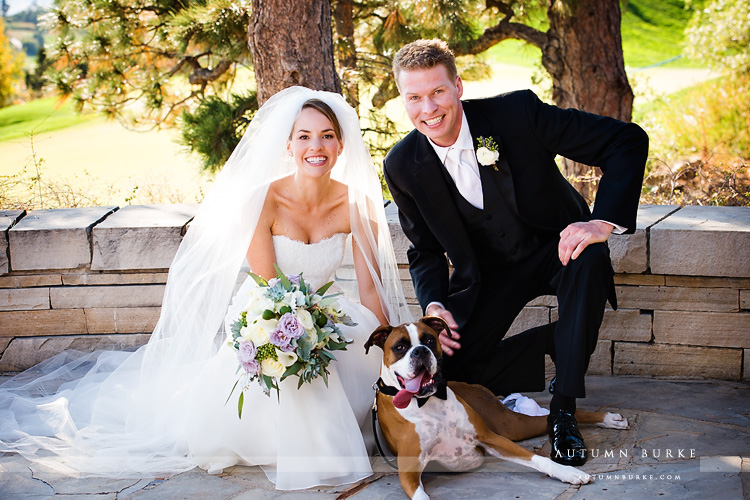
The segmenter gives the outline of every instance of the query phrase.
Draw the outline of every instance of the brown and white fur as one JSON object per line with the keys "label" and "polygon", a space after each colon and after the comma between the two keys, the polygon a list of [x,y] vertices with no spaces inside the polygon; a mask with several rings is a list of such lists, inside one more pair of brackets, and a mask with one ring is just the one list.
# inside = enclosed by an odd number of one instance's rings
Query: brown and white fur
{"label": "brown and white fur", "polygon": [[[573,467],[558,464],[550,459],[536,454],[513,442],[545,434],[547,426],[547,416],[530,416],[517,413],[507,408],[486,387],[459,382],[448,382],[444,400],[431,396],[442,391],[439,364],[443,353],[438,338],[439,331],[450,331],[441,318],[427,316],[416,322],[393,327],[384,325],[374,331],[365,345],[367,351],[374,344],[384,349],[381,377],[383,384],[401,391],[395,396],[378,392],[377,399],[378,416],[383,433],[391,450],[396,454],[401,485],[410,498],[418,500],[429,500],[421,481],[422,471],[429,462],[435,462],[452,471],[465,471],[477,468],[482,464],[485,453],[535,469],[559,480],[573,484],[584,484],[593,480],[589,475]],[[628,429],[628,421],[619,414],[577,411],[575,417],[579,423],[593,423],[605,428]],[[420,408],[417,400],[428,398]]]}

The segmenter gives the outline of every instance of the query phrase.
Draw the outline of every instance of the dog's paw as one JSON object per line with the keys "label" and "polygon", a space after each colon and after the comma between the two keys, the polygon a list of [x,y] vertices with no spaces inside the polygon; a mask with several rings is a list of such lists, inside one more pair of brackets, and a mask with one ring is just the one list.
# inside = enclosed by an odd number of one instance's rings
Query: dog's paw
{"label": "dog's paw", "polygon": [[593,479],[593,477],[576,468],[559,464],[548,458],[534,455],[531,461],[534,467],[538,470],[554,478],[567,483],[578,485],[590,483]]}
{"label": "dog's paw", "polygon": [[412,497],[412,500],[430,500],[430,497],[425,493],[424,488],[420,485]]}
{"label": "dog's paw", "polygon": [[603,428],[618,429],[620,430],[629,429],[630,427],[627,419],[620,414],[616,413],[607,413],[604,418],[602,422],[597,425]]}
{"label": "dog's paw", "polygon": [[593,480],[592,476],[576,468],[570,467],[573,470],[569,479],[563,479],[565,482],[578,485],[591,483]]}

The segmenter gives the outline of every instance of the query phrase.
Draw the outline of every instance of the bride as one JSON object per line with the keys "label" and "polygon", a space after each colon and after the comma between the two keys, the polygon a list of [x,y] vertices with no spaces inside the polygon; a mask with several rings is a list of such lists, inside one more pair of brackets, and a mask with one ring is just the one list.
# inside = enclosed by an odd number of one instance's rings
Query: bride
{"label": "bride", "polygon": [[[378,325],[409,320],[384,212],[380,183],[361,135],[356,112],[337,94],[293,87],[277,93],[261,107],[199,209],[171,265],[160,318],[148,344],[133,352],[63,353],[11,379],[0,387],[0,451],[18,452],[28,459],[68,474],[119,477],[159,476],[182,472],[198,466],[215,473],[231,465],[260,465],[279,490],[352,483],[371,474],[368,446],[362,432],[374,395],[370,389],[378,374],[380,359],[364,353],[363,343]],[[331,279],[342,260],[350,240],[361,305],[339,296],[339,303],[357,326],[342,326],[343,334],[354,341],[330,363],[327,387],[320,377],[298,389],[294,376],[279,384],[279,393],[268,396],[254,383],[245,391],[242,418],[237,415],[238,390],[227,400],[237,376],[237,357],[225,340],[256,282],[249,278],[234,292],[245,258],[254,273],[271,279],[276,263],[286,274],[301,274],[315,289]]]}

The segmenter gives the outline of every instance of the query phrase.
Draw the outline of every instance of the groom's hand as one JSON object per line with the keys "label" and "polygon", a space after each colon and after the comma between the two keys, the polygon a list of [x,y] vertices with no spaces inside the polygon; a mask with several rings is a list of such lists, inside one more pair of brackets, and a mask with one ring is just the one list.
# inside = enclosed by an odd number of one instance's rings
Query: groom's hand
{"label": "groom's hand", "polygon": [[573,223],[566,227],[560,234],[560,240],[558,248],[559,256],[561,262],[565,267],[570,260],[575,260],[589,244],[606,241],[614,228],[612,225],[602,221],[590,221],[588,222],[579,222]]}
{"label": "groom's hand", "polygon": [[460,338],[460,334],[456,331],[458,325],[449,311],[436,304],[430,304],[425,311],[426,315],[437,316],[443,319],[449,327],[452,338],[447,335],[445,331],[440,332],[439,336],[439,340],[441,344],[443,353],[449,356],[453,355],[455,349],[460,349],[461,345],[456,340]]}

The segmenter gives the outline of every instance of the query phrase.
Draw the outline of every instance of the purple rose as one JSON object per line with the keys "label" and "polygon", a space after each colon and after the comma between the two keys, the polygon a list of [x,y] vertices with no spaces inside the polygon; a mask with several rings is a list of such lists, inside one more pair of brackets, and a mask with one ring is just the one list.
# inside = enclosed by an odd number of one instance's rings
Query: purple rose
{"label": "purple rose", "polygon": [[288,352],[292,351],[296,348],[291,345],[292,340],[283,330],[277,329],[271,333],[270,338],[270,344],[274,345],[284,352]]}
{"label": "purple rose", "polygon": [[289,338],[290,340],[299,338],[306,333],[303,325],[297,317],[297,316],[291,313],[284,313],[279,320],[277,327],[277,330],[283,332],[284,336]]}
{"label": "purple rose", "polygon": [[242,367],[250,374],[256,374],[260,371],[260,366],[256,359],[257,350],[252,342],[247,341],[245,342],[240,342],[237,357]]}
{"label": "purple rose", "polygon": [[288,275],[287,277],[291,283],[298,286],[300,285],[302,280],[302,276],[300,275]]}
{"label": "purple rose", "polygon": [[283,351],[288,352],[293,351],[294,347],[290,344],[292,339],[285,335],[283,331],[276,329],[270,336],[270,343],[278,348]]}
{"label": "purple rose", "polygon": [[239,342],[239,348],[237,356],[240,362],[244,362],[254,360],[257,354],[257,350],[253,343],[249,341]]}
{"label": "purple rose", "polygon": [[261,366],[255,359],[249,360],[251,361],[241,363],[242,366],[249,375],[258,375],[261,371]]}

